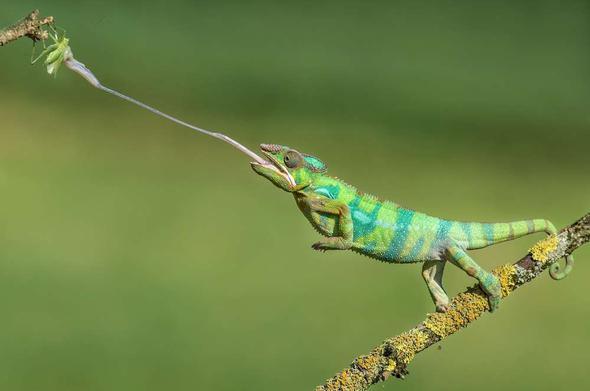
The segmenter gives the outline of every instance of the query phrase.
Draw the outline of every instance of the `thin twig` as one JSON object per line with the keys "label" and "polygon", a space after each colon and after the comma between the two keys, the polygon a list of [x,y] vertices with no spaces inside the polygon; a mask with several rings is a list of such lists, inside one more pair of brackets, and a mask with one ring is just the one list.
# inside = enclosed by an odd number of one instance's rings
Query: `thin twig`
{"label": "thin twig", "polygon": [[51,15],[42,19],[38,19],[39,14],[39,10],[34,10],[28,15],[12,25],[0,30],[0,46],[3,46],[22,37],[27,37],[35,41],[43,40],[48,38],[48,33],[41,27],[50,24],[54,22],[54,19]]}
{"label": "thin twig", "polygon": [[[468,289],[454,298],[451,303],[451,308],[445,313],[430,313],[422,323],[412,329],[397,336],[388,339],[372,350],[369,354],[357,357],[349,367],[328,380],[322,385],[317,387],[315,391],[355,391],[366,390],[372,385],[391,377],[403,378],[407,373],[407,366],[414,359],[415,355],[445,338],[466,327],[489,309],[487,297],[478,286]],[[506,264],[492,271],[500,279],[502,286],[502,296],[505,297],[519,287],[533,280],[552,264],[590,241],[590,212],[576,222],[560,231],[557,235],[548,237],[531,248],[530,253],[514,264]]]}

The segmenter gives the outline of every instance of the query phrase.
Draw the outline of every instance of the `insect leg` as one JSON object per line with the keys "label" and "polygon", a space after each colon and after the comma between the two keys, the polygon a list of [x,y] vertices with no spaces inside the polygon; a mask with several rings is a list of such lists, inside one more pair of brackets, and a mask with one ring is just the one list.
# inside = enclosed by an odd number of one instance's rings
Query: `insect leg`
{"label": "insect leg", "polygon": [[31,60],[31,65],[35,64],[37,62],[43,57],[52,51],[57,48],[58,45],[57,44],[53,44],[44,49],[43,51],[37,58],[33,59],[33,55],[32,53]]}

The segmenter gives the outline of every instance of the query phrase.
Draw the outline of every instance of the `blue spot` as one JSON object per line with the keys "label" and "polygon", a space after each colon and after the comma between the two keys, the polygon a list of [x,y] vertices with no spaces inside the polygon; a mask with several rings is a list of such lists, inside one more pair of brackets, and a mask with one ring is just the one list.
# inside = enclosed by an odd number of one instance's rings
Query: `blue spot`
{"label": "blue spot", "polygon": [[482,224],[485,235],[485,237],[488,243],[493,243],[494,241],[493,224]]}
{"label": "blue spot", "polygon": [[389,260],[399,260],[398,258],[402,251],[410,231],[411,222],[415,214],[414,211],[402,208],[399,208],[397,212],[394,231],[394,235],[389,246],[384,255]]}
{"label": "blue spot", "polygon": [[358,195],[348,204],[351,213],[351,217],[353,221],[353,240],[356,240],[374,231],[377,225],[377,218],[383,203],[378,202],[370,213],[366,212],[359,207],[361,199]]}
{"label": "blue spot", "polygon": [[339,197],[340,191],[340,187],[335,185],[328,185],[324,186],[321,186],[314,189],[314,192],[332,199],[336,199]]}
{"label": "blue spot", "polygon": [[327,171],[326,170],[326,165],[319,159],[313,156],[308,155],[303,157],[308,167],[314,171],[319,172]]}
{"label": "blue spot", "polygon": [[436,235],[436,238],[440,240],[446,239],[448,237],[452,224],[451,222],[444,220],[440,220],[439,223]]}

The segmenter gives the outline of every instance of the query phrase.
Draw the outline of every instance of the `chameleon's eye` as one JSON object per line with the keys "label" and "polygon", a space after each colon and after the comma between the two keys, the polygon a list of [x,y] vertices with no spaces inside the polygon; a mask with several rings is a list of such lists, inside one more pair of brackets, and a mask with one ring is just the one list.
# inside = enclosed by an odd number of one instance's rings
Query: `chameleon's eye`
{"label": "chameleon's eye", "polygon": [[300,154],[294,151],[289,151],[285,154],[284,161],[285,165],[289,168],[295,168],[301,165],[302,161],[302,158]]}

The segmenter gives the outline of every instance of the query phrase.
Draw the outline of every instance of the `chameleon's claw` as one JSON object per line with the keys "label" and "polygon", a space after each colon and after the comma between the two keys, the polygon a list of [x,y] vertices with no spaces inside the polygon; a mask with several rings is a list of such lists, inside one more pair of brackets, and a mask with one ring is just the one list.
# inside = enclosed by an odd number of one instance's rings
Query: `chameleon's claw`
{"label": "chameleon's claw", "polygon": [[323,200],[319,199],[312,199],[309,201],[309,205],[313,208],[321,208],[325,207],[325,203]]}
{"label": "chameleon's claw", "polygon": [[450,308],[450,305],[448,304],[440,304],[436,305],[436,312],[443,313],[447,312]]}
{"label": "chameleon's claw", "polygon": [[317,251],[326,252],[327,248],[323,245],[325,244],[321,242],[317,242],[313,244],[312,244],[311,248]]}
{"label": "chameleon's claw", "polygon": [[351,241],[346,240],[341,237],[329,237],[322,241],[317,242],[312,245],[313,249],[322,251],[331,250],[345,250],[350,249],[352,245]]}
{"label": "chameleon's claw", "polygon": [[494,312],[498,309],[501,299],[501,285],[499,279],[494,275],[488,272],[480,281],[480,285],[485,294],[487,295],[490,308],[490,312]]}
{"label": "chameleon's claw", "polygon": [[490,307],[490,312],[493,312],[497,310],[499,306],[501,299],[499,296],[488,296],[488,299]]}

